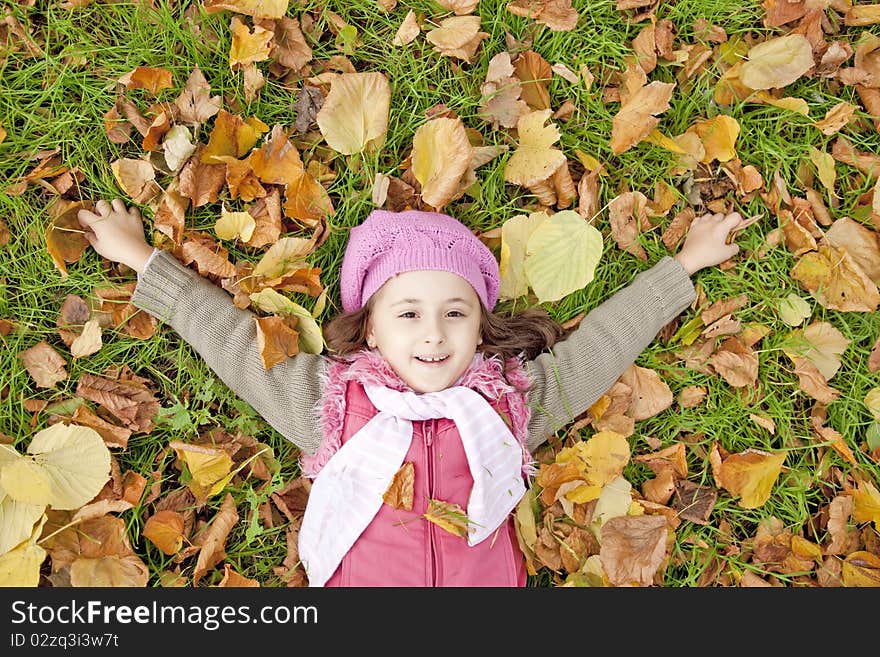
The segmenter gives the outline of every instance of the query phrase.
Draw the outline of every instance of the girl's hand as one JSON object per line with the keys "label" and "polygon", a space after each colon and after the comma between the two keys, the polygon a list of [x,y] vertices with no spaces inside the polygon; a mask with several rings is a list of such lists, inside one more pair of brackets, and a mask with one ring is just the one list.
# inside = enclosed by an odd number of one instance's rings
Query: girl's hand
{"label": "girl's hand", "polygon": [[141,274],[153,250],[146,241],[140,211],[136,208],[128,209],[119,198],[112,200],[112,205],[105,200],[98,201],[95,206],[95,212],[80,210],[76,216],[85,230],[85,237],[98,254],[110,260],[124,264]]}
{"label": "girl's hand", "polygon": [[728,235],[732,232],[748,225],[738,212],[726,214],[719,213],[714,214],[708,213],[694,219],[691,224],[681,250],[674,257],[691,276],[702,268],[716,265],[734,256],[739,250],[739,245],[735,243],[727,243]]}

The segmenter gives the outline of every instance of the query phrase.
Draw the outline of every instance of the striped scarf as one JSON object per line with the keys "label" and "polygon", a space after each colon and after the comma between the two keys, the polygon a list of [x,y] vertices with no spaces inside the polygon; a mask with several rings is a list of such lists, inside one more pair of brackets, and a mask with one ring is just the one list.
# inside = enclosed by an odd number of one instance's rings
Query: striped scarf
{"label": "striped scarf", "polygon": [[345,555],[379,510],[386,492],[409,449],[412,438],[412,421],[449,417],[457,426],[474,483],[468,501],[468,544],[474,546],[489,537],[505,520],[525,492],[525,485],[521,474],[523,449],[498,414],[480,394],[466,387],[455,386],[439,392],[420,394],[397,391],[384,386],[364,385],[364,391],[379,412],[341,447],[326,464],[313,482],[299,535],[299,552],[311,586],[324,586]]}

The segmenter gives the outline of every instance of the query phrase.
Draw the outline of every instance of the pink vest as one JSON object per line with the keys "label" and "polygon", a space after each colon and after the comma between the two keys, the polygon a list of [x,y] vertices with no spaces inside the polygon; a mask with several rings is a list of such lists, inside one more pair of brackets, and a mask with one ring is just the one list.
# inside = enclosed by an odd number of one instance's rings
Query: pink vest
{"label": "pink vest", "polygon": [[[422,518],[431,498],[457,504],[465,510],[473,483],[457,426],[449,419],[413,421],[413,439],[404,461],[414,464],[413,508],[408,511],[383,504],[377,514],[346,555],[326,585],[347,587],[380,586],[420,587],[429,586],[524,586],[527,581],[524,558],[517,542],[512,516],[491,537],[472,547],[463,539]],[[357,359],[355,368],[346,368],[344,377],[337,363],[332,365],[323,403],[323,411],[332,417],[323,417],[324,442],[316,455],[303,458],[303,471],[313,478],[335,451],[378,413],[364,392],[362,382],[380,380],[397,388],[402,384],[375,355]],[[479,378],[473,388],[482,393],[509,423],[515,436],[524,444],[529,412],[524,397],[500,378],[485,376],[493,371],[500,372],[497,362],[481,358],[472,367]],[[512,377],[519,385],[528,382],[520,369]],[[528,452],[524,450],[524,472],[528,472]],[[343,409],[340,428],[336,416]],[[468,373],[461,383],[467,384]]]}

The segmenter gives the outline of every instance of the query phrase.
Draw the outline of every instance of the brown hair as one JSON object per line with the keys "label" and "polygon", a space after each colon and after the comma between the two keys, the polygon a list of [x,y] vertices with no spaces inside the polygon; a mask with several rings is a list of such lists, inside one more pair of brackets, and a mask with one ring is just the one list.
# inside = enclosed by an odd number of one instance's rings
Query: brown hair
{"label": "brown hair", "polygon": [[[483,342],[476,349],[490,356],[499,355],[506,366],[507,360],[522,355],[527,360],[532,359],[564,337],[568,332],[541,308],[528,308],[510,316],[488,312],[481,303],[481,322],[480,329]],[[323,335],[333,357],[345,357],[366,347],[366,330],[372,298],[363,307],[356,311],[338,314],[323,326]]]}

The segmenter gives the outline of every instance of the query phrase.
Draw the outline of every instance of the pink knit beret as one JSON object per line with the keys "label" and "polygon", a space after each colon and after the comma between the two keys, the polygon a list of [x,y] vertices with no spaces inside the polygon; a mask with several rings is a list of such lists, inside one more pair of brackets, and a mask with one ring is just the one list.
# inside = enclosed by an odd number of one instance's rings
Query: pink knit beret
{"label": "pink knit beret", "polygon": [[362,224],[351,229],[341,269],[340,294],[343,308],[347,313],[360,309],[377,289],[394,275],[415,270],[440,270],[458,274],[471,285],[487,309],[491,311],[496,303],[500,281],[499,266],[490,249],[480,241],[472,231],[453,217],[441,213],[420,211],[391,212],[383,210],[373,210]]}

